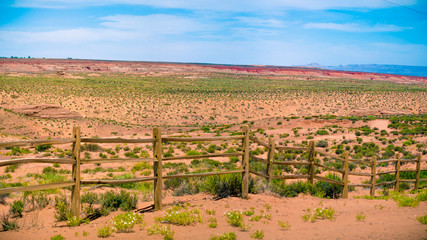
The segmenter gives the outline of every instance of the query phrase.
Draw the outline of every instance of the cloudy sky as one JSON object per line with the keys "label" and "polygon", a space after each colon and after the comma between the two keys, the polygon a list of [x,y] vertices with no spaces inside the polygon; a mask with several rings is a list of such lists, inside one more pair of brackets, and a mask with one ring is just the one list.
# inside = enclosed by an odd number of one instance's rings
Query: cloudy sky
{"label": "cloudy sky", "polygon": [[0,56],[11,56],[28,57],[101,59],[239,64],[282,65],[300,65],[315,62],[325,65],[364,64],[394,64],[427,66],[427,0],[243,0],[50,0],[0,0]]}

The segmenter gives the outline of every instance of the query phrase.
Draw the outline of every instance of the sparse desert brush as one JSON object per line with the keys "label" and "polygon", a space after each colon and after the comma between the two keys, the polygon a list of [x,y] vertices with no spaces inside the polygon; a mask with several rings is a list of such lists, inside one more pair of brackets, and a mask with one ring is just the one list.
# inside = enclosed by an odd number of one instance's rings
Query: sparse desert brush
{"label": "sparse desert brush", "polygon": [[278,223],[282,230],[289,230],[291,226],[289,222],[287,221],[280,221],[279,219]]}
{"label": "sparse desert brush", "polygon": [[21,200],[16,200],[11,204],[10,205],[10,213],[15,217],[22,217],[22,214],[24,210],[24,202]]}
{"label": "sparse desert brush", "polygon": [[208,227],[212,228],[216,228],[218,224],[217,223],[217,219],[215,218],[209,218],[208,221],[209,222]]}
{"label": "sparse desert brush", "polygon": [[123,190],[119,194],[115,193],[112,191],[107,192],[101,196],[101,207],[104,208],[111,210],[116,210],[119,208],[124,211],[129,211],[135,209],[138,201],[138,196],[137,198],[136,194],[132,194]]}
{"label": "sparse desert brush", "polygon": [[128,212],[120,214],[112,219],[113,229],[119,232],[131,232],[135,224],[141,224],[143,220],[143,215],[133,212]]}
{"label": "sparse desert brush", "polygon": [[106,225],[100,228],[98,228],[98,237],[104,238],[108,237],[114,232],[112,227],[108,225]]}
{"label": "sparse desert brush", "polygon": [[327,207],[329,208],[316,208],[312,209],[315,211],[311,211],[311,209],[306,209],[305,212],[302,217],[304,221],[309,221],[314,222],[317,220],[327,219],[332,221],[333,220],[335,219],[335,210],[331,207]]}
{"label": "sparse desert brush", "polygon": [[65,240],[65,237],[64,237],[60,234],[53,236],[49,239],[52,240]]}
{"label": "sparse desert brush", "polygon": [[184,225],[184,226],[193,224],[200,220],[201,220],[200,213],[200,211],[191,211],[189,210],[184,206],[175,205],[172,209],[167,210],[166,214],[164,216],[156,218],[156,221],[165,222],[172,224],[179,225]]}
{"label": "sparse desert brush", "polygon": [[170,227],[169,225],[154,224],[150,226],[147,229],[149,235],[162,235],[164,236],[164,240],[173,240],[174,232]]}
{"label": "sparse desert brush", "polygon": [[16,221],[17,220],[12,220],[10,215],[4,215],[0,216],[0,224],[2,228],[3,231],[6,231],[19,229],[19,227]]}
{"label": "sparse desert brush", "polygon": [[236,234],[233,232],[227,232],[225,233],[216,235],[211,237],[210,240],[236,240]]}
{"label": "sparse desert brush", "polygon": [[257,230],[251,234],[251,238],[256,239],[263,239],[264,237],[264,232],[261,230]]}
{"label": "sparse desert brush", "polygon": [[425,215],[423,216],[417,217],[417,219],[420,223],[425,224],[427,224],[427,215]]}
{"label": "sparse desert brush", "polygon": [[356,216],[356,220],[359,221],[364,221],[366,219],[366,215],[363,213],[358,214]]}
{"label": "sparse desert brush", "polygon": [[243,220],[243,215],[241,211],[237,210],[231,210],[227,212],[226,211],[224,215],[225,215],[229,224],[234,227],[238,227],[244,230],[247,230],[250,226],[245,224]]}

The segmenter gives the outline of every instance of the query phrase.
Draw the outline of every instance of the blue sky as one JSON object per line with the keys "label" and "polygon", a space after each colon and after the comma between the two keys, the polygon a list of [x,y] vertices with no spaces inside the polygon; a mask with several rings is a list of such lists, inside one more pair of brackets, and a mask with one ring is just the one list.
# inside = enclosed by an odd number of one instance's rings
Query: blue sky
{"label": "blue sky", "polygon": [[0,5],[0,56],[68,58],[156,61],[275,65],[300,65],[315,62],[323,65],[368,64],[391,64],[427,66],[427,0],[419,0],[249,0],[242,1],[218,0],[55,0],[1,0]]}

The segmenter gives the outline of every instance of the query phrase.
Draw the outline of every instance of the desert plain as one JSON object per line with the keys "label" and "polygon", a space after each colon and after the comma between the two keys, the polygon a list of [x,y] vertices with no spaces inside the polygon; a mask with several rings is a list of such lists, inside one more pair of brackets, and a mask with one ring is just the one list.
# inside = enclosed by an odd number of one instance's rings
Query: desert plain
{"label": "desert plain", "polygon": [[[384,74],[332,71],[312,68],[140,62],[45,59],[0,59],[0,141],[5,142],[53,138],[70,138],[74,126],[80,126],[82,137],[92,138],[115,137],[138,139],[152,137],[153,128],[161,128],[162,136],[193,137],[229,136],[239,132],[244,125],[249,126],[252,135],[266,143],[272,137],[278,146],[307,147],[310,141],[315,141],[316,147],[340,157],[347,150],[351,158],[363,160],[396,158],[414,159],[421,155],[421,169],[427,169],[427,78]],[[117,185],[83,185],[82,190],[82,223],[77,226],[70,226],[69,221],[58,221],[58,198],[70,199],[69,188],[2,195],[1,220],[15,222],[19,229],[0,232],[0,239],[49,239],[60,234],[67,239],[99,239],[99,228],[113,226],[114,217],[126,211],[122,209],[100,214],[107,192],[126,192],[138,198],[132,210],[143,216],[143,220],[129,231],[115,231],[108,238],[116,239],[210,239],[220,234],[233,232],[240,239],[427,239],[427,226],[417,219],[427,216],[426,181],[420,181],[420,191],[410,191],[414,184],[402,183],[400,187],[401,193],[393,193],[393,186],[377,187],[375,199],[369,199],[370,189],[357,187],[350,192],[348,199],[330,198],[304,190],[284,190],[284,185],[298,184],[298,180],[280,180],[269,183],[253,174],[251,193],[248,200],[234,195],[219,197],[207,187],[205,178],[172,179],[164,182],[164,210],[154,211],[149,207],[153,204],[153,183],[149,182]],[[32,163],[0,168],[1,187],[27,186],[71,179],[70,166],[60,164]],[[129,162],[82,165],[82,179],[122,179],[153,175],[151,164]],[[82,144],[82,159],[152,157],[152,144]],[[182,174],[238,168],[241,161],[234,156],[208,159],[175,161],[163,164],[164,174]],[[167,143],[163,145],[163,157],[237,151],[242,146],[240,141]],[[0,160],[27,157],[37,158],[52,157],[64,158],[71,155],[71,144],[47,146],[43,148],[31,147],[0,149]],[[164,218],[172,212],[187,213],[192,221],[189,225],[174,224]],[[302,152],[277,152],[275,158],[282,161],[304,160],[307,156]],[[306,174],[307,168],[274,168],[276,174]],[[316,154],[316,160],[330,167],[343,168],[338,161]],[[233,227],[227,214],[233,211],[241,212],[243,225]],[[269,154],[262,146],[251,144],[251,154],[265,158]],[[350,166],[356,172],[369,173],[371,169],[364,164],[355,163]],[[314,216],[316,210],[333,210],[331,218]],[[350,183],[365,183],[369,178],[362,176],[350,176]],[[20,215],[10,209],[17,200],[24,204]],[[382,171],[390,171],[396,167],[392,164],[377,166]],[[402,198],[413,199],[411,206],[399,206]],[[383,174],[377,181],[391,181],[395,175]],[[251,167],[265,172],[265,166],[251,161]],[[400,169],[415,169],[415,163],[401,164]],[[169,233],[154,230],[153,226],[168,229]],[[317,173],[326,176],[330,172],[319,168]],[[422,170],[420,178],[427,178],[427,171]],[[404,174],[409,179],[414,177],[410,174]]]}

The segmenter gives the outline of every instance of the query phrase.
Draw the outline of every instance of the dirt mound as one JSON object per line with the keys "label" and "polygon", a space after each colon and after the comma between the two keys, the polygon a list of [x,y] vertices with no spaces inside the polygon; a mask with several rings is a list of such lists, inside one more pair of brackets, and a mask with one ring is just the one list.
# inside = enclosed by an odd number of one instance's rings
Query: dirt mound
{"label": "dirt mound", "polygon": [[79,118],[83,117],[79,114],[75,112],[73,112],[58,105],[48,104],[40,104],[36,105],[23,105],[16,107],[9,107],[11,108],[5,107],[8,109],[12,111],[30,116],[34,117],[45,118],[54,119],[75,118]]}

